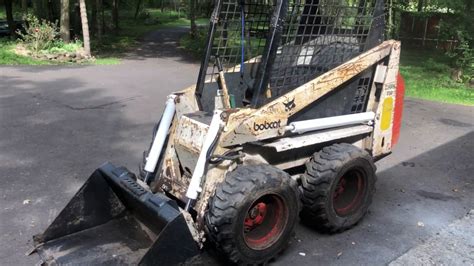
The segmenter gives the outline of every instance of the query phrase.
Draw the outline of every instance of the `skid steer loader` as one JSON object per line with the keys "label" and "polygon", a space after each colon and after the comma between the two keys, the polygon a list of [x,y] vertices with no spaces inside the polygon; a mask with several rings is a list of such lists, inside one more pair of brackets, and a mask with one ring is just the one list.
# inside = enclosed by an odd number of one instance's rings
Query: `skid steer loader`
{"label": "skid steer loader", "polygon": [[121,264],[166,265],[179,264],[198,254],[206,241],[213,244],[232,262],[246,264],[264,263],[276,256],[287,245],[299,216],[305,222],[325,232],[338,232],[354,226],[366,213],[371,202],[376,180],[374,162],[390,153],[398,138],[403,104],[403,82],[398,73],[400,43],[393,40],[384,41],[384,0],[216,0],[208,29],[208,38],[197,82],[194,86],[169,95],[160,121],[155,128],[151,145],[145,152],[138,177],[127,169],[106,163],[96,170],[43,234],[34,237],[35,249],[45,264]]}

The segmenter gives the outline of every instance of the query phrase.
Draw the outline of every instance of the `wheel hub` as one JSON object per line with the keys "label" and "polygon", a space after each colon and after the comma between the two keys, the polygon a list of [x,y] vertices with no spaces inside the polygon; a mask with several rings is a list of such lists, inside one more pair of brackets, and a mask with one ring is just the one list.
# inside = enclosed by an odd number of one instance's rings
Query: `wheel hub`
{"label": "wheel hub", "polygon": [[281,197],[279,196],[271,194],[272,195],[265,195],[256,200],[247,211],[246,216],[243,222],[244,232],[243,231],[244,240],[247,246],[255,250],[261,250],[267,248],[272,245],[277,241],[284,230],[288,219],[288,211]]}
{"label": "wheel hub", "polygon": [[261,202],[260,202],[251,209],[248,214],[248,218],[247,216],[244,223],[245,229],[247,232],[253,229],[254,227],[259,225],[264,221],[266,213],[267,208],[265,203]]}
{"label": "wheel hub", "polygon": [[343,178],[338,184],[335,191],[334,197],[335,201],[340,195],[344,193],[346,183],[347,183],[346,179]]}
{"label": "wheel hub", "polygon": [[349,214],[357,210],[361,206],[362,200],[366,192],[365,184],[365,180],[362,173],[358,169],[353,169],[346,172],[339,180],[334,190],[332,199],[335,212],[339,215],[344,216]]}

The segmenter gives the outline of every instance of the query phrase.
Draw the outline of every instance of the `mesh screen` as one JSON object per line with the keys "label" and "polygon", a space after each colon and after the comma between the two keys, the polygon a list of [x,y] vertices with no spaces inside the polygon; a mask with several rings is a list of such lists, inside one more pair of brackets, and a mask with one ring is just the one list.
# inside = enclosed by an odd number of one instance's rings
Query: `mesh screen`
{"label": "mesh screen", "polygon": [[366,42],[372,22],[375,2],[366,0],[357,1],[343,0],[308,0],[291,2],[290,3],[282,39],[282,45],[277,53],[270,80],[270,86],[275,95],[281,95],[294,88],[307,82],[363,52],[366,46]]}
{"label": "mesh screen", "polygon": [[[269,87],[271,91],[271,98],[277,97],[309,81],[361,53],[369,48],[367,41],[374,18],[375,0],[290,0],[284,21],[282,35],[274,63],[270,70]],[[203,88],[216,81],[217,69],[214,65],[215,57],[219,56],[227,73],[240,73],[240,89],[247,90],[252,94],[253,86],[257,71],[269,32],[269,28],[275,5],[275,0],[223,0],[216,31],[212,39],[213,45],[211,55],[206,73],[206,83]],[[371,79],[362,81],[361,88],[367,88]],[[232,88],[236,84],[227,84]],[[242,23],[241,14],[245,15]],[[245,61],[241,69],[241,61]],[[355,106],[360,105],[354,101]]]}
{"label": "mesh screen", "polygon": [[[224,0],[222,6],[213,40],[213,45],[206,81],[215,83],[218,70],[215,64],[215,57],[218,56],[226,69],[225,72],[239,72],[244,73],[247,67],[251,68],[248,74],[253,79],[260,60],[258,56],[262,54],[265,45],[272,13],[273,13],[274,1],[250,0],[241,1],[237,0]],[[244,17],[244,31],[242,37],[242,24],[241,15],[243,11]],[[242,61],[246,62],[242,70],[239,68]],[[244,3],[243,8],[241,3]]]}

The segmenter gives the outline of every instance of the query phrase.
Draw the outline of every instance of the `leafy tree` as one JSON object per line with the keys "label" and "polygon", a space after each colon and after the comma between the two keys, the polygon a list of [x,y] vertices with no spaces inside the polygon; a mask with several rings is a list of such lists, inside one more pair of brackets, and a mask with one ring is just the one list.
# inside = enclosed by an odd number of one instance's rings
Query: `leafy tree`
{"label": "leafy tree", "polygon": [[457,46],[452,50],[447,52],[447,54],[452,60],[452,66],[454,67],[453,78],[458,81],[464,81],[473,78],[474,72],[474,17],[474,13],[472,0],[439,0],[435,3],[438,7],[445,8],[454,14],[453,15],[452,19],[445,21],[440,25],[441,37],[445,39],[453,39],[457,41]]}

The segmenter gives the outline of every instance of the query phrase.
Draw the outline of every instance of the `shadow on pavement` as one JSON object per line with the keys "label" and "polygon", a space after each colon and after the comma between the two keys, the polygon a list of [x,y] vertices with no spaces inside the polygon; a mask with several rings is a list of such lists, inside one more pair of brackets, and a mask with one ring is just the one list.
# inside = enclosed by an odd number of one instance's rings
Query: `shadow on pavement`
{"label": "shadow on pavement", "polygon": [[174,27],[172,28],[165,28],[159,29],[148,34],[140,40],[140,45],[135,49],[127,54],[126,59],[137,60],[144,60],[152,58],[173,58],[185,63],[200,63],[199,58],[194,57],[188,52],[179,47],[179,42],[182,37],[189,32],[189,27]]}
{"label": "shadow on pavement", "polygon": [[[0,265],[22,265],[35,263],[39,258],[35,255],[24,257],[24,253],[31,248],[31,237],[46,228],[95,168],[106,160],[125,165],[134,172],[142,154],[131,151],[129,143],[145,148],[149,141],[148,129],[151,125],[136,124],[133,120],[127,119],[122,111],[128,103],[125,99],[103,96],[101,87],[86,89],[83,82],[75,78],[65,78],[44,82],[32,81],[16,76],[2,76],[0,87],[0,173],[2,184],[0,188]],[[321,234],[309,228],[298,225],[291,246],[273,263],[277,265],[350,264],[386,264],[427,239],[444,227],[465,215],[474,205],[474,131],[470,130],[467,134],[412,158],[407,158],[398,164],[378,173],[377,191],[369,214],[360,224],[348,231],[335,235]],[[217,265],[218,261],[208,252],[198,258],[194,258],[193,263]],[[458,126],[468,128],[467,123],[443,119],[442,123],[454,123]]]}
{"label": "shadow on pavement", "polygon": [[31,248],[32,236],[44,230],[94,170],[97,167],[107,160],[120,164],[125,163],[131,170],[136,171],[141,154],[130,153],[128,142],[142,143],[145,149],[149,136],[143,134],[151,125],[138,125],[126,119],[121,110],[128,102],[112,97],[103,96],[100,88],[84,89],[84,84],[79,80],[72,78],[57,79],[49,82],[37,82],[17,77],[3,76],[0,85],[0,174],[2,184],[0,188],[0,265],[23,265],[32,264],[38,261],[36,254],[25,258],[24,253]]}
{"label": "shadow on pavement", "polygon": [[[368,215],[355,227],[342,233],[333,235],[323,234],[304,226],[300,223],[296,229],[296,234],[287,250],[270,264],[282,265],[384,265],[397,258],[411,248],[423,242],[457,219],[464,217],[474,206],[474,160],[472,151],[474,150],[474,130],[467,134],[450,142],[410,159],[386,170],[378,173],[377,191]],[[190,260],[189,265],[195,264],[206,265],[224,265],[228,263],[221,258],[216,259],[215,255],[216,251],[209,248],[201,257]],[[424,223],[419,227],[418,222]]]}

